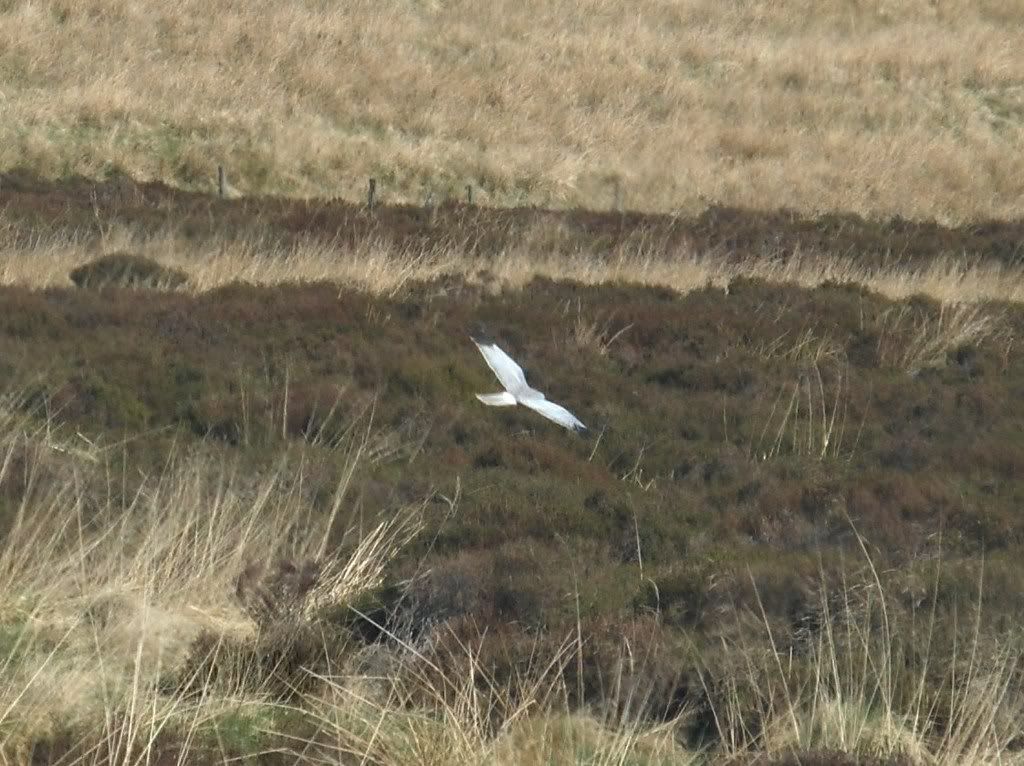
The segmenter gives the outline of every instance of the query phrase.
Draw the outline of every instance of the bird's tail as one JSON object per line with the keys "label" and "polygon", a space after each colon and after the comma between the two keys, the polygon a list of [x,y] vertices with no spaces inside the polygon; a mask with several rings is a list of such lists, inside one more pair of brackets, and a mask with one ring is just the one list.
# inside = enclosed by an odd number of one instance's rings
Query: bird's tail
{"label": "bird's tail", "polygon": [[491,406],[513,406],[517,404],[515,397],[507,392],[488,394],[476,394],[476,397],[485,404]]}

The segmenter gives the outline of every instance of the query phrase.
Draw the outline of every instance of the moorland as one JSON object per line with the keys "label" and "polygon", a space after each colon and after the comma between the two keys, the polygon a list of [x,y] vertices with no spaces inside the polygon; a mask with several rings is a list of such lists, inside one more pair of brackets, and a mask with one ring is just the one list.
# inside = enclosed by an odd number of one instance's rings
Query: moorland
{"label": "moorland", "polygon": [[[610,0],[168,3],[152,0],[0,1],[0,758],[4,763],[173,764],[1003,764],[1024,762],[1021,618],[1024,601],[1024,366],[1017,351],[1024,322],[1021,9],[1015,0],[619,3]],[[487,409],[473,396],[497,385],[469,335],[483,329],[524,366],[528,379],[590,426],[577,436],[523,408]]]}
{"label": "moorland", "polygon": [[[1019,223],[961,227],[713,209],[692,218],[535,210],[491,210],[452,203],[433,209],[267,199],[224,200],[130,180],[53,182],[9,174],[0,189],[8,236],[0,325],[0,372],[4,380],[2,493],[7,753],[83,761],[194,760],[433,762],[690,762],[757,757],[831,763],[867,757],[933,763],[1012,758],[1018,739],[1022,526],[1020,511],[1024,418],[1021,408]],[[473,398],[496,384],[468,336],[482,326],[524,365],[530,381],[570,407],[591,427],[581,438],[523,409],[490,410]]]}

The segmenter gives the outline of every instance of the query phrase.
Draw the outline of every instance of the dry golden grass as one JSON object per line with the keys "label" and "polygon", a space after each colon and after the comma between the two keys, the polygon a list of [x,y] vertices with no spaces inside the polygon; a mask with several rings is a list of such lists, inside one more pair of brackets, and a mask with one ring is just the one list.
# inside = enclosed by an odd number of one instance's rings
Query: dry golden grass
{"label": "dry golden grass", "polygon": [[[827,281],[858,284],[895,300],[919,294],[950,304],[1024,300],[1024,267],[945,256],[922,266],[897,262],[881,267],[861,266],[852,259],[821,253],[799,253],[783,260],[765,252],[740,260],[722,258],[720,254],[685,250],[663,253],[641,242],[621,247],[609,257],[599,258],[560,246],[557,233],[546,223],[526,232],[515,246],[484,263],[454,246],[418,250],[398,247],[382,239],[369,238],[350,248],[313,238],[290,245],[256,237],[195,242],[171,232],[141,235],[122,228],[107,230],[101,248],[106,252],[123,250],[147,256],[166,266],[182,269],[189,277],[188,289],[199,293],[235,281],[264,285],[325,280],[380,295],[398,295],[410,282],[454,276],[495,289],[520,289],[536,276],[592,284],[620,282],[668,288],[683,293],[711,284],[722,288],[739,276],[814,288]],[[13,227],[0,231],[0,285],[18,285],[39,288],[71,285],[68,272],[99,255],[91,235],[56,234],[24,241]],[[576,329],[577,341],[585,345],[614,343],[615,338],[602,336],[602,327],[588,325],[594,318],[579,316]]]}
{"label": "dry golden grass", "polygon": [[[385,567],[420,528],[421,511],[414,506],[344,534],[345,555],[326,545],[333,524],[343,525],[336,512],[316,519],[295,484],[302,480],[284,466],[261,477],[246,476],[227,463],[211,466],[206,459],[170,455],[162,474],[144,478],[122,498],[111,492],[103,475],[113,469],[105,450],[24,416],[24,403],[16,396],[0,396],[0,485],[24,472],[28,478],[0,550],[0,761],[5,763],[32,741],[72,727],[97,733],[106,751],[89,762],[140,762],[161,731],[190,736],[226,711],[260,707],[265,701],[259,690],[243,678],[197,679],[202,694],[165,687],[191,656],[194,640],[205,632],[225,640],[249,640],[259,627],[235,597],[237,579],[250,561],[270,561],[278,557],[315,558],[329,563],[302,606],[312,608],[345,600],[379,585]],[[369,435],[338,454],[347,463],[332,506],[339,507],[354,471],[362,464],[372,440]]]}
{"label": "dry golden grass", "polygon": [[707,200],[758,207],[790,206],[807,212],[825,209],[954,221],[1020,215],[1024,184],[1024,57],[1020,56],[1023,8],[1019,0],[749,2],[708,0],[685,3],[546,0],[542,2],[345,2],[161,3],[156,0],[12,1],[0,7],[0,169],[23,165],[53,177],[76,171],[96,176],[115,164],[142,178],[158,178],[212,191],[220,162],[237,192],[362,197],[367,176],[377,176],[384,198],[420,202],[476,186],[478,199],[490,204],[529,203],[609,207],[618,178],[626,207],[649,210],[701,208]]}

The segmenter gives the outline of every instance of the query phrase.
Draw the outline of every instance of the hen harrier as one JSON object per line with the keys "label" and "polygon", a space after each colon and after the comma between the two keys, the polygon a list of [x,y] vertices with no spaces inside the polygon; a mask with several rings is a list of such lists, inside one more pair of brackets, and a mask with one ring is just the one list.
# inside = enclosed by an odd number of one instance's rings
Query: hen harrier
{"label": "hen harrier", "polygon": [[527,383],[522,368],[493,342],[471,336],[487,363],[505,389],[502,393],[476,394],[477,398],[485,404],[491,406],[513,406],[519,404],[534,410],[546,418],[570,430],[580,432],[586,430],[586,426],[567,409],[546,399],[543,393],[532,388]]}

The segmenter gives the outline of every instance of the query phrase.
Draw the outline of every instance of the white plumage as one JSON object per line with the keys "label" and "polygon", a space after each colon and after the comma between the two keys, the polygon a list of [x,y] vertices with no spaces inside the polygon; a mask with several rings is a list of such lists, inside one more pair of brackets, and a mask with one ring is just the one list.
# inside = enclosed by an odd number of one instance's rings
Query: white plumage
{"label": "white plumage", "polygon": [[512,406],[519,404],[534,410],[546,418],[570,430],[579,431],[586,430],[586,426],[568,410],[560,405],[546,399],[545,395],[528,385],[522,368],[493,342],[472,338],[490,368],[506,391],[499,393],[476,395],[479,400],[488,406]]}

